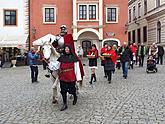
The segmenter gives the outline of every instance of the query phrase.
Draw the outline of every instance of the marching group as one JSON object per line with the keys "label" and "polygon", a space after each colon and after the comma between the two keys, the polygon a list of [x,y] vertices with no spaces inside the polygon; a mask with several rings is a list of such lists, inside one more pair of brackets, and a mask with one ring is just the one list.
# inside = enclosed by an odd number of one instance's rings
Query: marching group
{"label": "marching group", "polygon": [[[61,53],[57,56],[57,59],[51,60],[50,58],[46,60],[43,54],[40,53],[44,51],[35,51],[35,47],[31,47],[31,49],[28,54],[28,58],[31,71],[31,77],[32,83],[37,82],[38,82],[38,71],[37,60],[39,56],[43,56],[42,59],[43,57],[44,66],[47,65],[52,77],[57,81],[57,78],[60,83],[60,85],[61,93],[63,101],[63,105],[60,110],[62,111],[67,109],[68,108],[67,103],[67,93],[72,94],[73,96],[73,105],[77,104],[76,82],[82,83],[83,78],[84,74],[83,66],[81,62],[83,51],[80,45],[79,44],[78,48],[76,52],[74,46],[73,38],[71,34],[67,34],[67,31],[66,26],[62,26],[60,27],[61,31],[59,35],[58,41],[53,41],[53,43],[49,42],[47,48],[51,48],[50,49],[54,54],[60,45],[60,49],[59,50]],[[134,43],[128,45],[125,41],[122,46],[113,45],[106,43],[104,45],[101,49],[100,56],[98,50],[95,44],[92,44],[90,49],[89,50],[87,55],[89,62],[89,67],[91,70],[91,75],[89,83],[92,84],[97,81],[96,75],[97,75],[95,71],[97,68],[97,61],[100,57],[101,61],[101,64],[104,68],[104,77],[108,79],[108,83],[111,83],[112,78],[112,74],[115,73],[115,68],[120,69],[122,66],[123,75],[124,79],[127,79],[128,73],[128,69],[131,68],[133,69],[134,64],[137,64],[139,61],[139,67],[143,66],[144,61],[144,57],[146,54],[147,49],[146,48],[144,44],[138,45]],[[158,46],[154,43],[153,43],[148,50],[149,55],[152,55],[155,59],[157,58],[158,59],[157,63],[159,63],[159,59],[161,64],[163,64],[163,57],[164,51],[163,47],[159,46]],[[53,98],[52,103],[57,103],[57,83],[54,83],[53,87]],[[54,66],[55,70],[51,69],[50,66]],[[58,47],[52,45],[56,43]],[[53,72],[55,72],[56,76],[53,76]],[[42,69],[46,69],[45,67]],[[45,77],[49,77],[48,75]]]}
{"label": "marching group", "polygon": [[[144,59],[145,55],[147,55],[152,56],[156,63],[154,64],[159,64],[159,61],[162,66],[163,62],[164,49],[162,46],[158,45],[158,46],[154,43],[148,48],[146,48],[146,47],[143,43],[136,45],[136,43],[132,43],[128,45],[127,44],[125,41],[124,44],[121,46],[111,45],[107,43],[104,44],[103,48],[101,48],[100,58],[101,60],[101,64],[104,68],[104,77],[107,78],[107,79],[110,84],[112,79],[112,75],[115,71],[115,68],[120,69],[122,66],[123,76],[126,79],[128,75],[128,69],[133,69],[135,64],[137,65],[139,62],[139,67],[143,67],[144,63]],[[93,80],[93,82],[96,82],[96,77],[95,70],[97,67],[98,51],[95,44],[93,44],[87,55],[89,60],[89,66],[91,69],[91,79],[89,82],[91,85]]]}

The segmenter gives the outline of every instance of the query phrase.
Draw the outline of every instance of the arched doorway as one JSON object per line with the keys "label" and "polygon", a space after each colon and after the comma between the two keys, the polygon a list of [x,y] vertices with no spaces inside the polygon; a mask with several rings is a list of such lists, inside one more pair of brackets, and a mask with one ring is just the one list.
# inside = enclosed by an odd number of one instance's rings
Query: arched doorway
{"label": "arched doorway", "polygon": [[83,43],[82,44],[83,52],[84,52],[83,56],[86,56],[88,53],[89,49],[91,46],[91,41],[85,40],[81,42]]}
{"label": "arched doorway", "polygon": [[97,34],[95,32],[89,31],[84,31],[86,32],[82,32],[79,36],[77,41],[77,45],[81,45],[83,49],[84,55],[83,53],[84,58],[87,54],[92,44],[95,44],[98,49],[100,48],[99,42],[99,38]]}

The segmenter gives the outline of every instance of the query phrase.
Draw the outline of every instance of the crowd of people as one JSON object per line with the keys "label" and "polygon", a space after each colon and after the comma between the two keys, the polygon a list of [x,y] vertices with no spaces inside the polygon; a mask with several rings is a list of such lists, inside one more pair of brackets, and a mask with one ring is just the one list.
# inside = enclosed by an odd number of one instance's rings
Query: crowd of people
{"label": "crowd of people", "polygon": [[[67,35],[67,31],[65,26],[62,26],[60,35],[58,35],[60,38],[63,37],[64,41],[61,42],[64,43],[61,48],[59,55],[57,59],[50,62],[51,60],[50,58],[46,60],[45,59],[44,54],[39,50],[36,51],[34,47],[31,47],[30,51],[28,53],[28,59],[31,71],[31,79],[32,83],[37,82],[38,82],[38,71],[37,60],[38,58],[42,58],[43,62],[43,68],[44,70],[48,68],[50,74],[51,72],[51,74],[54,79],[53,75],[53,71],[56,71],[56,72],[58,76],[54,77],[57,79],[57,77],[60,84],[61,94],[63,101],[63,105],[60,110],[63,111],[67,109],[68,108],[67,103],[67,93],[72,94],[73,98],[73,104],[74,106],[77,102],[77,97],[76,86],[77,82],[82,82],[84,74],[83,66],[82,65],[81,61],[83,57],[83,50],[80,45],[78,47],[76,52],[75,50],[72,36],[71,35]],[[136,43],[132,43],[128,45],[125,41],[122,46],[113,45],[106,43],[105,42],[103,48],[101,48],[100,53],[95,44],[92,44],[90,49],[89,50],[87,55],[89,62],[89,67],[91,70],[91,75],[89,81],[91,85],[95,82],[97,81],[97,76],[96,71],[98,64],[98,59],[101,59],[101,66],[103,66],[104,72],[104,77],[107,78],[108,83],[112,83],[112,76],[115,72],[116,69],[118,69],[122,68],[123,74],[124,79],[127,79],[128,75],[128,71],[129,69],[133,69],[135,64],[139,64],[139,67],[143,67],[144,63],[144,58],[147,53],[147,49],[145,45],[143,43],[141,44],[136,45]],[[158,46],[154,43],[153,43],[148,50],[148,55],[151,56],[155,59],[157,59],[157,63],[163,64],[163,60],[164,50],[162,46]],[[57,97],[57,86],[55,86],[53,91],[55,94],[54,96],[53,94],[53,99],[52,103],[57,103],[55,98],[54,97]],[[53,44],[51,42],[50,47],[52,51],[59,49],[59,46],[58,48],[54,48]],[[53,64],[59,63],[59,66],[53,67],[52,68]],[[57,44],[61,44],[59,40]],[[53,68],[57,69],[53,70]],[[49,77],[48,75],[45,77]],[[70,41],[72,42],[67,42]]]}
{"label": "crowd of people", "polygon": [[[146,55],[151,56],[154,58],[156,63],[159,64],[163,64],[163,60],[164,50],[162,46],[158,45],[158,46],[154,43],[148,48],[142,43],[137,45],[136,43],[127,44],[125,41],[122,46],[113,45],[106,43],[105,42],[102,49],[101,47],[100,54],[101,64],[104,68],[104,77],[107,78],[108,82],[111,83],[112,75],[115,71],[115,68],[120,69],[122,66],[123,76],[126,80],[128,76],[128,69],[133,69],[135,64],[139,64],[139,67],[143,67],[144,63],[144,58]],[[88,53],[89,64],[89,68],[91,68],[91,79],[88,83],[92,84],[92,81],[95,82],[96,81],[96,77],[95,70],[97,67],[98,51],[95,44],[94,43]],[[94,79],[94,81],[93,80]]]}

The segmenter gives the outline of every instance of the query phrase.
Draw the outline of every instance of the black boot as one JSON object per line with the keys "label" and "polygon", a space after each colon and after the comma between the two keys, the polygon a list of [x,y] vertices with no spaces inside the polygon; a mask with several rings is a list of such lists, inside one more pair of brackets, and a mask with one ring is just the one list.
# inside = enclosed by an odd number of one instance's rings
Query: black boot
{"label": "black boot", "polygon": [[68,108],[67,105],[67,93],[62,93],[63,103],[63,105],[61,109],[59,110],[62,111],[63,111],[67,109]]}
{"label": "black boot", "polygon": [[73,94],[74,97],[73,104],[74,106],[77,102],[77,95],[75,94]]}
{"label": "black boot", "polygon": [[67,109],[67,107],[68,109],[67,104],[63,104],[63,105],[60,110],[61,111],[63,111]]}
{"label": "black boot", "polygon": [[94,77],[92,73],[91,75],[91,79],[89,83],[92,84],[93,79]]}
{"label": "black boot", "polygon": [[96,82],[96,76],[94,72],[93,76],[94,78],[94,82]]}

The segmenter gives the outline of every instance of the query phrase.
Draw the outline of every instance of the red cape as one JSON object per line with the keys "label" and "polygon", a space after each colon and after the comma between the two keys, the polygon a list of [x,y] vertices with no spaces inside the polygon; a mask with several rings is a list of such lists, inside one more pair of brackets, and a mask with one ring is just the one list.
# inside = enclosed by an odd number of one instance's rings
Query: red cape
{"label": "red cape", "polygon": [[[76,54],[75,50],[74,43],[73,39],[72,34],[66,34],[64,37],[64,45],[69,45],[71,47],[73,54]],[[82,65],[81,59],[77,56],[79,63],[80,70],[82,78],[83,78],[84,74],[83,63]]]}

